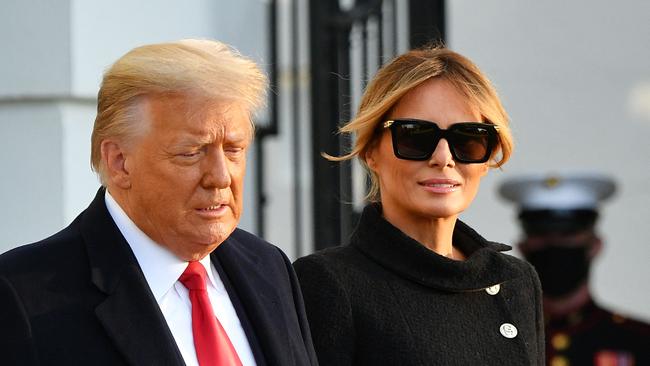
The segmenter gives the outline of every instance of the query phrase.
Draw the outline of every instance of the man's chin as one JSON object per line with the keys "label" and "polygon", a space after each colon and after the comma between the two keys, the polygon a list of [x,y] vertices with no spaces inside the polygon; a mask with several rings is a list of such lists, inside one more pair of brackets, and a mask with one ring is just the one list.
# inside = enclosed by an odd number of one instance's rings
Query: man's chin
{"label": "man's chin", "polygon": [[196,235],[193,239],[172,247],[168,247],[168,249],[181,259],[187,261],[195,261],[203,259],[204,257],[208,255],[221,245],[227,238],[227,236],[214,236],[196,237]]}
{"label": "man's chin", "polygon": [[197,237],[196,242],[203,246],[213,246],[215,247],[219,245],[229,237],[235,229],[236,225],[221,223],[210,225],[202,230],[198,228],[194,233],[187,233],[192,236],[196,236],[198,232],[199,233],[206,233]]}

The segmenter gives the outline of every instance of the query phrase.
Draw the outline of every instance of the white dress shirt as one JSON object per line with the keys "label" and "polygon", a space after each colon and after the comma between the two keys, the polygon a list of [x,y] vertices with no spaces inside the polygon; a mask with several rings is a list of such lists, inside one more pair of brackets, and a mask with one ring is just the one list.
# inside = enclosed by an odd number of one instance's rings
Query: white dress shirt
{"label": "white dress shirt", "polygon": [[[107,208],[115,223],[133,251],[146,280],[162,312],[185,362],[189,366],[198,366],[192,331],[191,304],[189,297],[189,290],[178,280],[189,263],[178,258],[163,246],[156,243],[137,227],[126,214],[110,194],[106,190],[105,199]],[[199,262],[205,267],[209,278],[207,285],[207,292],[215,314],[231,341],[241,361],[243,366],[256,365],[251,348],[236,312],[223,283],[211,262],[209,254]]]}

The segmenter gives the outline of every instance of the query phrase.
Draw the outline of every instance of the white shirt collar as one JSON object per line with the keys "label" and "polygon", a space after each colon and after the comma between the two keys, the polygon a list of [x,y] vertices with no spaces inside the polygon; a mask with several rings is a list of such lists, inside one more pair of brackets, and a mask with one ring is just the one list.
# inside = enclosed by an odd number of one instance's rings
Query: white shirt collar
{"label": "white shirt collar", "polygon": [[[138,228],[106,189],[105,197],[105,201],[108,211],[122,234],[130,246],[135,256],[149,286],[157,302],[173,287],[175,283],[187,267],[188,262],[178,258],[173,253],[163,246],[154,241]],[[207,255],[199,261],[205,268],[210,280],[208,285],[218,288],[212,269],[209,255]]]}

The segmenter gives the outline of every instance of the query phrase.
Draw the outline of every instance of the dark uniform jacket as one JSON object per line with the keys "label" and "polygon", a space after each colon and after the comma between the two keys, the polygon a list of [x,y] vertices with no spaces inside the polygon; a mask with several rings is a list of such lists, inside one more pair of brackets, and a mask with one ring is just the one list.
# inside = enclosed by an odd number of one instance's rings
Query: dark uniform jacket
{"label": "dark uniform jacket", "polygon": [[[94,201],[64,230],[38,243],[17,248],[0,256],[0,365],[185,365],[161,311],[128,244],[113,221],[105,206],[104,190],[100,189]],[[299,366],[316,364],[299,287],[290,263],[279,249],[242,230],[236,231],[211,254],[211,259],[220,272],[249,341],[258,365]]]}
{"label": "dark uniform jacket", "polygon": [[565,366],[578,365],[638,366],[645,365],[650,365],[650,325],[645,323],[626,318],[618,314],[613,313],[600,307],[592,302],[590,302],[579,310],[561,318],[551,319],[547,324],[547,357],[549,365],[561,365]]}
{"label": "dark uniform jacket", "polygon": [[382,218],[380,204],[366,207],[349,245],[324,250],[298,260],[294,264],[302,289],[315,348],[320,364],[324,366],[373,365],[500,365],[544,365],[544,341],[540,286],[536,273],[528,263],[498,252],[511,248],[502,244],[488,242],[462,222],[457,221],[452,241],[468,258],[464,261],[455,261],[434,253],[404,234]]}

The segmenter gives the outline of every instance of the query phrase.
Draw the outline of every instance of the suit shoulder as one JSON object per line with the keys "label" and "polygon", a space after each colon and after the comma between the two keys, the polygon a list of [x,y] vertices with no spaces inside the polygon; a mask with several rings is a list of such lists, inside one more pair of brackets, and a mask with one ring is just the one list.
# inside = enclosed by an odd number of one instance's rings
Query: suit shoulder
{"label": "suit shoulder", "polygon": [[270,253],[279,251],[282,252],[278,247],[263,239],[254,234],[249,232],[242,229],[236,228],[230,236],[230,238],[234,239],[241,245],[253,250],[258,253],[262,252],[266,252]]}
{"label": "suit shoulder", "polygon": [[244,249],[242,253],[248,253],[255,256],[260,257],[268,264],[275,263],[283,263],[283,266],[290,267],[291,264],[287,256],[282,249],[271,243],[253,234],[242,229],[237,228],[230,236],[228,240],[231,240]]}
{"label": "suit shoulder", "polygon": [[269,246],[275,247],[272,244],[254,234],[240,228],[236,228],[231,235],[231,237],[243,243],[254,245]]}
{"label": "suit shoulder", "polygon": [[55,234],[42,240],[29,244],[16,247],[0,255],[0,272],[7,273],[34,268],[34,266],[44,267],[52,263],[65,263],[64,259],[69,257],[71,252],[78,251],[81,242],[81,238],[74,221],[72,224]]}

